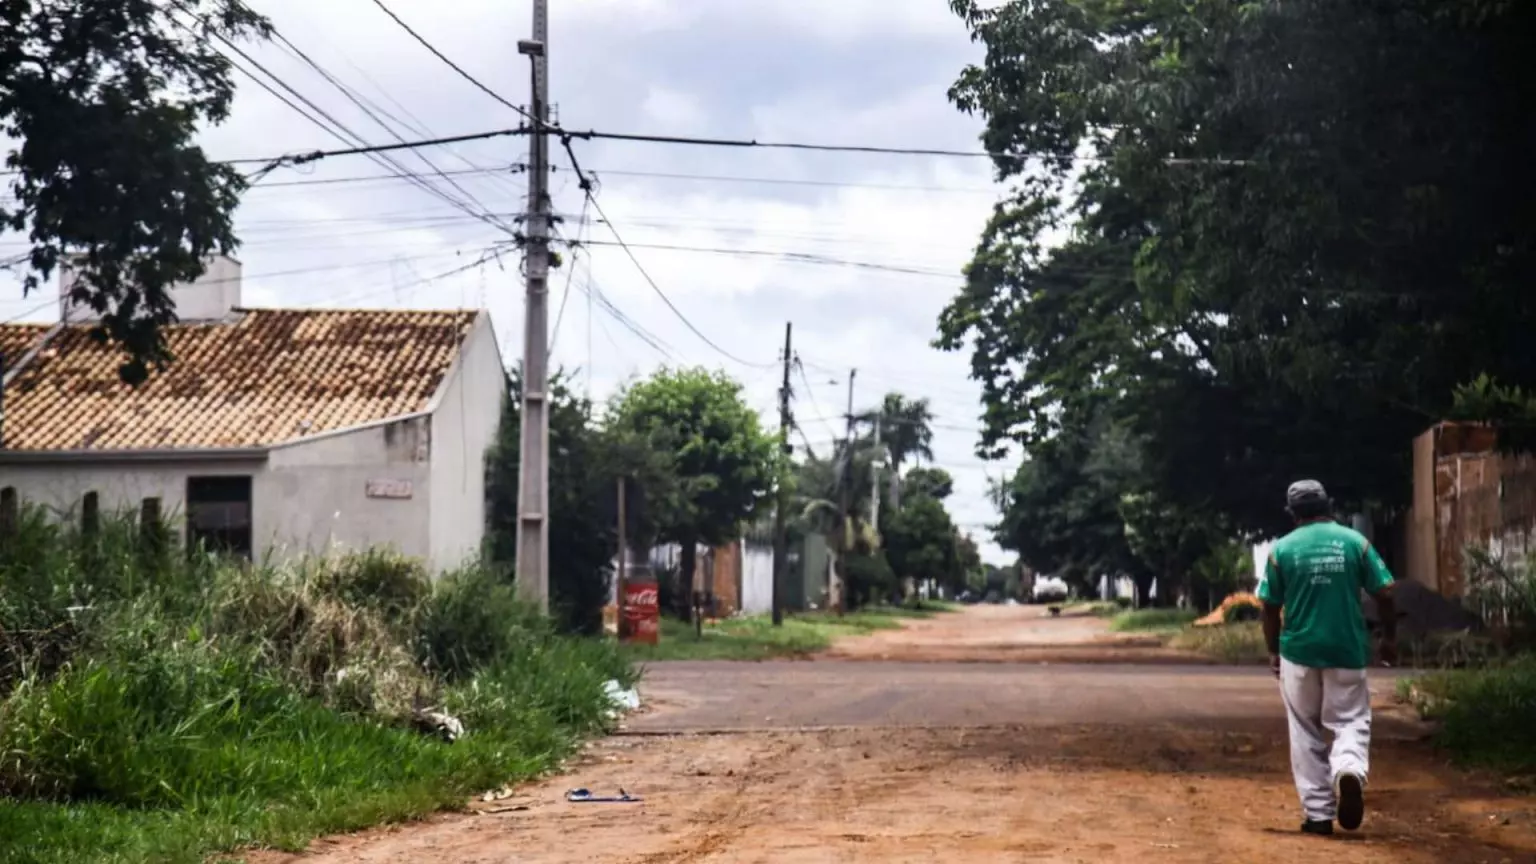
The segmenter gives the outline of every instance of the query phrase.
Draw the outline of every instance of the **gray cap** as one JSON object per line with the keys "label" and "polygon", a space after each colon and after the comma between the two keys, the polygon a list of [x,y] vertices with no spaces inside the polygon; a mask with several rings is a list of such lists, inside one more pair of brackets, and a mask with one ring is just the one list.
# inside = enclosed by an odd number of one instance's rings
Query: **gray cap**
{"label": "gray cap", "polygon": [[1327,503],[1329,499],[1324,486],[1317,480],[1300,480],[1290,485],[1287,490],[1286,501],[1288,508],[1311,503]]}

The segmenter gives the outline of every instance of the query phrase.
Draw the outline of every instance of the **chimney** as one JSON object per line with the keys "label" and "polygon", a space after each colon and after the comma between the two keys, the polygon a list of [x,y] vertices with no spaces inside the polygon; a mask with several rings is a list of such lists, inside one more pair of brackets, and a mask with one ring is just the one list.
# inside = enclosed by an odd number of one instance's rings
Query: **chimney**
{"label": "chimney", "polygon": [[[192,283],[178,283],[169,288],[178,318],[185,322],[209,322],[225,320],[241,305],[241,287],[242,263],[228,256],[217,255],[209,258],[203,275]],[[88,305],[72,301],[69,295],[79,277],[69,263],[65,263],[60,270],[60,295],[61,321],[68,324],[91,323],[100,320],[100,315]]]}

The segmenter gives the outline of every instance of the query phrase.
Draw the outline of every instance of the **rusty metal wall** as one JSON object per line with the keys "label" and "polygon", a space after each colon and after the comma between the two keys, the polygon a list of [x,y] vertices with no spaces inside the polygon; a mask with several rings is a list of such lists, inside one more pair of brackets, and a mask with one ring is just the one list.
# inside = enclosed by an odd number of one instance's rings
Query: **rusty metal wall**
{"label": "rusty metal wall", "polygon": [[[1536,526],[1536,460],[1528,455],[1510,456],[1497,453],[1494,431],[1486,427],[1443,423],[1431,431],[1435,436],[1434,503],[1434,559],[1437,565],[1437,583],[1425,583],[1446,597],[1464,597],[1468,589],[1463,554],[1468,545],[1478,545],[1505,562],[1523,561],[1531,550]],[[1421,493],[1416,476],[1415,503]],[[1415,537],[1415,541],[1422,544],[1423,537]]]}

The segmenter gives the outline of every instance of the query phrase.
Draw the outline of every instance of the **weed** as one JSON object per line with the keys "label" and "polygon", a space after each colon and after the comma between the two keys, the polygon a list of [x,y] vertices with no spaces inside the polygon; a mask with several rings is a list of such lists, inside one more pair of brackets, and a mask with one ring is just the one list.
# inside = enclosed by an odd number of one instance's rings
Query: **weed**
{"label": "weed", "polygon": [[1117,632],[1175,631],[1186,627],[1196,619],[1196,614],[1191,611],[1169,608],[1153,608],[1147,609],[1125,611],[1115,615],[1110,624],[1110,629]]}

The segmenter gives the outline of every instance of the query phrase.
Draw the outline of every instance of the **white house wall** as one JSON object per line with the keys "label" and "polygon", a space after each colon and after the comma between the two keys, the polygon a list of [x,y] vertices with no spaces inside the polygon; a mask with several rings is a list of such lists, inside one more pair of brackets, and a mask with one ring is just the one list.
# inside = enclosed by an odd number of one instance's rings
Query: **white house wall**
{"label": "white house wall", "polygon": [[506,388],[506,376],[488,316],[481,313],[465,342],[457,362],[439,393],[431,423],[432,436],[429,547],[429,558],[437,569],[450,569],[476,557],[481,550],[485,529],[485,456],[496,440]]}
{"label": "white house wall", "polygon": [[773,600],[773,547],[742,541],[741,609],[744,614],[753,615],[771,613]]}
{"label": "white house wall", "polygon": [[[432,560],[429,533],[431,513],[429,462],[433,445],[428,418],[418,418],[331,436],[274,449],[252,496],[257,546],[280,555],[324,552],[331,549],[361,550],[373,547],[386,547],[436,566],[441,562]],[[387,486],[392,497],[369,496],[370,483],[378,494]]]}
{"label": "white house wall", "polygon": [[185,497],[188,476],[259,475],[263,467],[260,461],[235,461],[225,462],[184,462],[110,462],[0,465],[0,488],[15,487],[22,502],[48,508],[63,516],[78,516],[83,498],[89,492],[97,492],[100,510],[104,515],[126,511],[137,512],[145,498],[160,498],[163,515],[176,519],[185,514]]}

